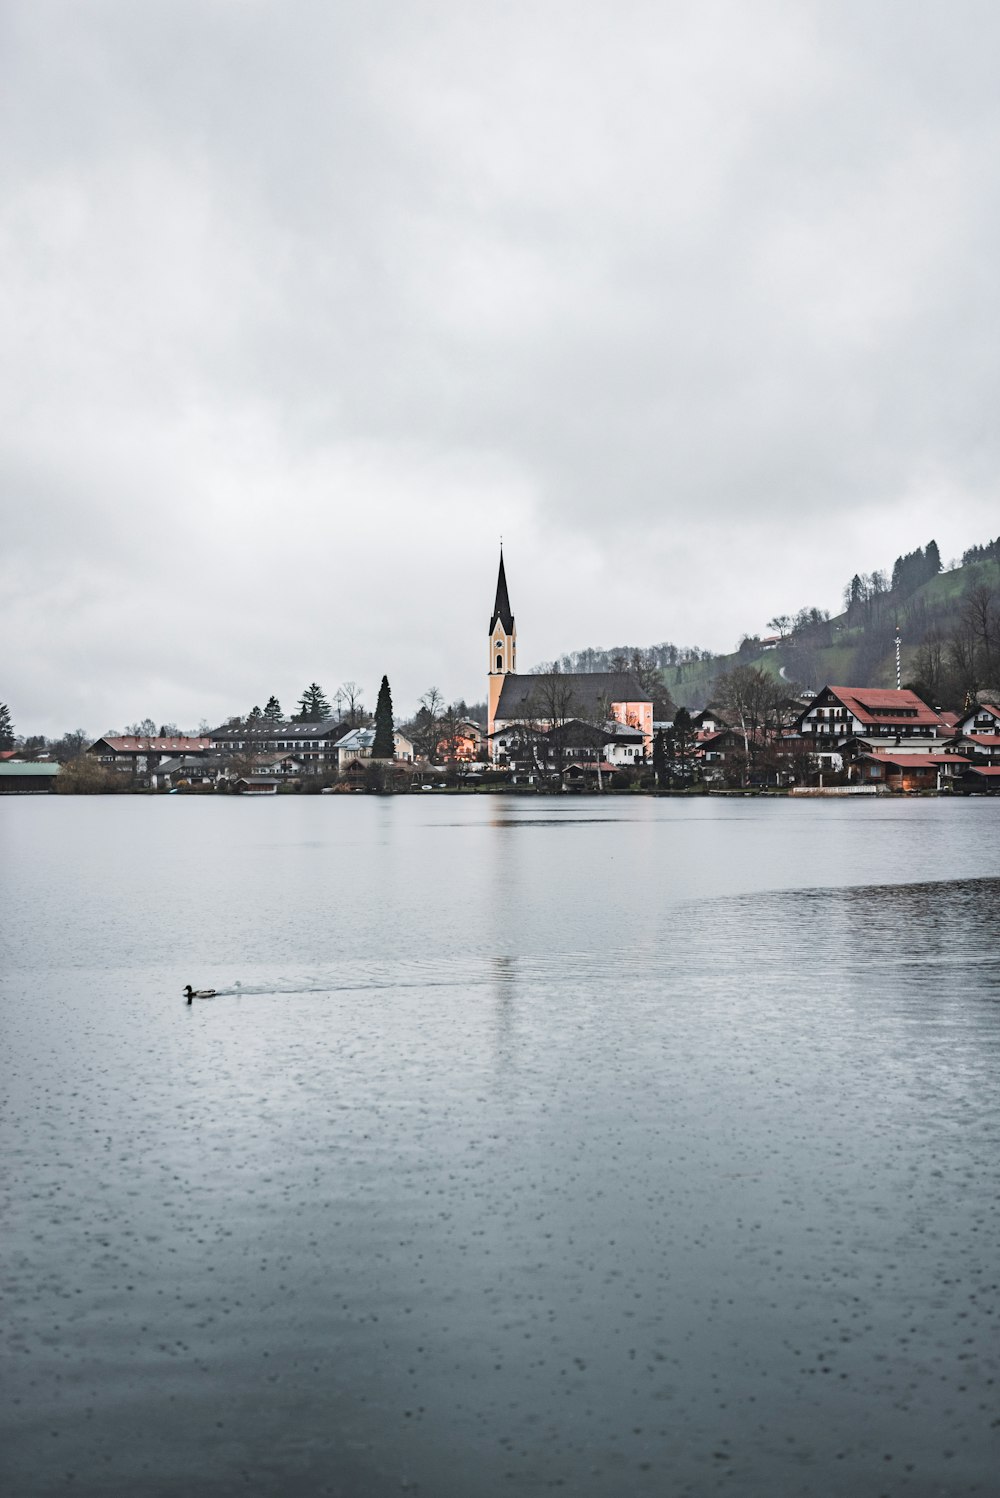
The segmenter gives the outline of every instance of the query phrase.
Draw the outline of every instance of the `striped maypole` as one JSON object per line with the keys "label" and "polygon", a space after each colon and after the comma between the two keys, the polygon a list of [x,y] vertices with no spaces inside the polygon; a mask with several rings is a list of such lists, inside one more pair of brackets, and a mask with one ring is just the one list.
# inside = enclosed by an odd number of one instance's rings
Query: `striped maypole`
{"label": "striped maypole", "polygon": [[895,641],[896,675],[896,690],[901,689],[901,641],[898,620],[896,624]]}

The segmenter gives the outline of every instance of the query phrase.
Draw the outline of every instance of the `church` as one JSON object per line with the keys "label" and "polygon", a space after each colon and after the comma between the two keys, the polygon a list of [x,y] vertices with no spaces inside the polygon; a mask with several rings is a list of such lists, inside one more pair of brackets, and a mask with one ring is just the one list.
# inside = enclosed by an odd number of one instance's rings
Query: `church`
{"label": "church", "polygon": [[631,671],[580,673],[517,674],[516,665],[516,626],[510,604],[503,555],[501,548],[495,603],[489,626],[488,661],[488,739],[490,758],[495,762],[499,759],[503,732],[528,723],[542,733],[576,718],[597,727],[613,721],[642,733],[644,756],[651,754],[653,734],[653,701]]}

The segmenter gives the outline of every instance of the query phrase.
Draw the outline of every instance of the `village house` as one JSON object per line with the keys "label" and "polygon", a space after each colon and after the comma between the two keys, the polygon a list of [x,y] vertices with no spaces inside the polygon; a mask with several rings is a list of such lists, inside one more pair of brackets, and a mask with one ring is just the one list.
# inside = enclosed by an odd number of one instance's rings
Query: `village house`
{"label": "village house", "polygon": [[983,700],[956,717],[954,747],[966,757],[971,765],[978,768],[988,768],[1000,764],[1000,704]]}
{"label": "village house", "polygon": [[861,754],[883,750],[900,754],[925,755],[946,752],[954,731],[937,712],[909,689],[862,688],[826,686],[809,702],[782,737],[782,755],[801,759],[803,750],[807,751],[818,774],[837,773]]}
{"label": "village house", "polygon": [[865,748],[852,759],[847,767],[848,781],[860,785],[884,785],[887,789],[899,792],[910,792],[945,789],[951,786],[956,777],[968,768],[968,763],[961,755],[945,752],[902,753],[897,750],[873,749]]}
{"label": "village house", "polygon": [[[353,763],[371,758],[375,739],[375,728],[358,728],[350,731],[337,742],[337,769],[342,773]],[[394,760],[406,763],[412,763],[414,756],[413,743],[400,732],[393,731]]]}
{"label": "village house", "polygon": [[315,723],[290,722],[274,723],[261,719],[250,723],[226,725],[211,731],[211,741],[217,752],[240,756],[293,753],[302,766],[302,773],[321,773],[339,767],[337,745],[351,727],[339,718],[331,717]]}
{"label": "village house", "polygon": [[511,769],[513,783],[523,778],[529,782],[561,775],[572,782],[614,773],[617,769],[633,767],[643,761],[644,739],[641,730],[612,721],[604,725],[594,725],[579,719],[573,719],[550,728],[537,730],[527,725],[512,725],[504,731],[495,762],[498,767]]}
{"label": "village house", "polygon": [[990,701],[980,701],[959,715],[955,723],[955,731],[959,734],[972,737],[983,736],[989,737],[1000,735],[1000,704]]}
{"label": "village house", "polygon": [[223,757],[206,754],[174,757],[163,760],[150,772],[150,782],[153,789],[171,789],[181,785],[198,786],[215,786],[227,775],[228,763]]}
{"label": "village house", "polygon": [[850,738],[858,737],[896,745],[907,738],[941,742],[951,733],[938,712],[926,704],[913,691],[903,688],[889,689],[825,686],[789,726],[816,745],[817,750],[842,743]]}
{"label": "village house", "polygon": [[150,778],[163,759],[179,756],[198,757],[209,754],[214,745],[211,737],[182,735],[170,736],[123,736],[104,736],[91,744],[85,753],[107,769],[131,775],[137,783],[149,784]]}
{"label": "village house", "polygon": [[483,732],[481,725],[473,719],[465,718],[458,723],[456,734],[452,737],[442,738],[435,747],[435,753],[438,760],[455,761],[467,765],[479,760],[482,752]]}

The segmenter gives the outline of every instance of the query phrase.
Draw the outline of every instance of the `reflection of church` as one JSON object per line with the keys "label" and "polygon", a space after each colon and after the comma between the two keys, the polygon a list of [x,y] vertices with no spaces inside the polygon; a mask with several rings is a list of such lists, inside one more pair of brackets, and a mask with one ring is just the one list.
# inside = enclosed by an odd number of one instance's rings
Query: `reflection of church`
{"label": "reflection of church", "polygon": [[543,731],[553,726],[553,720],[579,719],[594,726],[613,721],[641,730],[645,754],[650,754],[653,734],[653,702],[632,672],[559,673],[555,676],[516,673],[516,626],[510,606],[503,556],[501,549],[495,605],[490,623],[488,693],[488,728],[491,759],[497,759],[497,735],[510,727],[528,722]]}

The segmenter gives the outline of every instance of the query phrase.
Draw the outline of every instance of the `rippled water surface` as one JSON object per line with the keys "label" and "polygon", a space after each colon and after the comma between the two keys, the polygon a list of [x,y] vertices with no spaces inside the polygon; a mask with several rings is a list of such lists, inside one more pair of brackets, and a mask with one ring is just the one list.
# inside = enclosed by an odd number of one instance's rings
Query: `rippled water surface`
{"label": "rippled water surface", "polygon": [[[1000,1486],[1000,803],[466,798],[5,798],[0,803],[2,956],[3,1382],[0,1482],[7,1493],[271,1495],[613,1495],[994,1495]],[[220,992],[187,1008],[180,993],[187,981]]]}

